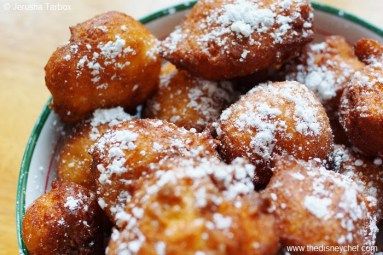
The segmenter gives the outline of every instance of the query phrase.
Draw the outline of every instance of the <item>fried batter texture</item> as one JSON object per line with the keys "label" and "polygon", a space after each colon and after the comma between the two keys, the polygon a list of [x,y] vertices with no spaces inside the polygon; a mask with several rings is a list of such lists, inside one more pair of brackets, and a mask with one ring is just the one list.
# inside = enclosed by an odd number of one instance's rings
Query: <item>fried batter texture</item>
{"label": "fried batter texture", "polygon": [[175,255],[181,253],[187,255],[201,254],[236,255],[269,255],[276,254],[279,248],[278,239],[274,218],[266,211],[267,207],[263,200],[253,191],[252,178],[254,167],[246,163],[243,159],[239,159],[231,165],[227,165],[214,159],[203,159],[196,162],[195,159],[180,159],[165,163],[171,169],[160,168],[146,180],[125,209],[125,228],[119,231],[114,229],[107,251],[108,255],[125,253],[144,254],[162,254]]}
{"label": "fried batter texture", "polygon": [[[298,82],[281,82],[262,84],[254,88],[222,113],[217,130],[218,138],[222,144],[221,151],[227,162],[237,157],[245,157],[258,166],[264,166],[272,162],[275,155],[287,153],[301,159],[320,158],[325,159],[331,151],[332,145],[332,134],[328,118],[323,107],[311,91]],[[263,171],[261,167],[257,169],[260,184],[266,184],[270,175],[270,171]]]}
{"label": "fried batter texture", "polygon": [[210,134],[204,133],[197,133],[178,127],[173,124],[161,120],[139,119],[123,123],[119,126],[113,127],[104,133],[97,141],[92,150],[92,154],[94,171],[97,172],[97,194],[99,197],[99,204],[106,212],[112,221],[115,222],[115,217],[124,207],[126,202],[130,200],[135,188],[138,179],[142,178],[152,171],[151,165],[159,161],[164,158],[180,156],[187,157],[199,157],[206,156],[217,157],[215,141],[211,138]]}
{"label": "fried batter texture", "polygon": [[348,44],[344,38],[340,36],[329,36],[319,43],[311,43],[305,47],[304,51],[298,58],[291,61],[284,67],[286,80],[295,80],[305,85],[317,95],[324,106],[329,117],[331,126],[334,132],[334,138],[337,143],[348,143],[347,138],[339,122],[338,111],[341,95],[348,80],[355,71],[362,69],[365,65],[355,56],[352,46]]}
{"label": "fried batter texture", "polygon": [[165,120],[187,129],[194,128],[200,132],[213,122],[217,120],[224,109],[237,98],[237,94],[233,89],[231,82],[213,82],[196,77],[183,70],[177,70],[175,66],[167,62],[162,67],[159,89],[153,98],[148,101],[144,113],[144,117]]}
{"label": "fried batter texture", "polygon": [[[274,169],[275,173],[264,193],[268,196],[271,202],[270,211],[274,212],[280,232],[282,244],[288,246],[292,245],[315,246],[321,245],[330,246],[342,246],[347,245],[374,246],[377,229],[376,224],[376,218],[372,210],[371,205],[365,194],[360,190],[358,185],[346,176],[325,169],[319,162],[314,160],[307,162],[289,157],[285,157],[278,160]],[[344,254],[373,254],[373,252],[359,250],[360,251],[349,251]],[[339,254],[339,251],[330,251],[325,254]],[[314,254],[308,252],[298,254]]]}
{"label": "fried batter texture", "polygon": [[313,33],[312,28],[312,20],[313,16],[312,9],[308,1],[293,0],[289,1],[273,0],[269,1],[263,0],[259,1],[253,0],[218,0],[214,1],[200,0],[192,9],[183,23],[162,42],[161,51],[162,56],[174,64],[179,68],[187,70],[193,74],[211,80],[229,79],[243,76],[267,69],[277,69],[288,59],[298,54],[306,43],[312,40]]}
{"label": "fried batter texture", "polygon": [[72,183],[56,183],[52,190],[38,198],[26,211],[23,221],[22,233],[24,241],[29,253],[34,255],[79,254],[102,254],[102,241],[103,236],[101,227],[102,223],[101,209],[99,208],[95,194],[82,186]]}
{"label": "fried batter texture", "polygon": [[71,32],[70,42],[54,51],[45,68],[46,74],[45,78],[46,84],[53,97],[52,107],[65,123],[74,123],[86,118],[95,110],[99,108],[107,108],[119,106],[132,110],[152,95],[158,86],[158,77],[160,70],[160,59],[157,53],[157,40],[143,25],[129,16],[118,12],[107,12],[70,28]]}
{"label": "fried batter texture", "polygon": [[383,155],[383,81],[383,46],[377,42],[370,40],[360,40],[356,46],[356,54],[368,65],[361,70],[354,73],[349,80],[341,98],[340,112],[340,121],[351,143],[362,153],[367,156],[374,157]]}
{"label": "fried batter texture", "polygon": [[382,158],[375,158],[373,159],[367,158],[342,145],[336,145],[330,156],[331,169],[347,176],[354,180],[361,188],[371,203],[377,204],[376,212],[378,220],[382,219],[383,201],[383,169]]}
{"label": "fried batter texture", "polygon": [[383,59],[383,45],[377,41],[371,39],[363,38],[362,37],[355,45],[354,50],[355,48],[355,53],[361,61],[368,65],[374,65],[382,67]]}
{"label": "fried batter texture", "polygon": [[58,180],[77,183],[93,191],[97,190],[96,189],[95,181],[96,177],[96,173],[92,169],[92,158],[88,151],[102,133],[110,127],[117,126],[124,122],[132,119],[134,117],[124,112],[125,111],[120,107],[115,108],[107,109],[99,109],[94,112],[92,118],[86,121],[81,122],[75,126],[65,138],[59,152],[58,157],[57,168]]}

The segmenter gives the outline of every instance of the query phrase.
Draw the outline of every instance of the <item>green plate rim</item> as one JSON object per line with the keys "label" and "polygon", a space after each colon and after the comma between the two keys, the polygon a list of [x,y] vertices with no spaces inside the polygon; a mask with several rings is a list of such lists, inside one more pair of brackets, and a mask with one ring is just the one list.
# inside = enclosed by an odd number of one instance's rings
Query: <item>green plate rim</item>
{"label": "green plate rim", "polygon": [[[28,253],[22,238],[22,221],[25,211],[25,195],[30,165],[34,150],[42,130],[51,112],[49,106],[51,99],[45,104],[33,128],[25,149],[21,163],[19,176],[17,185],[16,206],[16,218],[17,238],[19,249],[19,254],[27,255]],[[383,37],[383,30],[380,28],[362,19],[355,15],[334,7],[328,5],[315,2],[312,2],[313,9],[334,15],[352,22],[361,26],[373,32],[382,37]],[[197,2],[193,0],[166,8],[143,17],[139,21],[144,24],[148,23],[162,17],[166,16],[189,9]]]}

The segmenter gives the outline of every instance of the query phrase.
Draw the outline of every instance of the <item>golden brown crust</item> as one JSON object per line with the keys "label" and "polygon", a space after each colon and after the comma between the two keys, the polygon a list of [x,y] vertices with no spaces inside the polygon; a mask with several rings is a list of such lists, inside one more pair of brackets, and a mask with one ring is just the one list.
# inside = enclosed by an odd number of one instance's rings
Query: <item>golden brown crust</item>
{"label": "golden brown crust", "polygon": [[340,121],[350,141],[359,151],[368,156],[382,156],[383,154],[383,98],[383,46],[376,41],[368,39],[362,39],[355,45],[355,53],[367,66],[352,76],[341,98],[340,115]]}
{"label": "golden brown crust", "polygon": [[346,88],[343,93],[339,112],[340,116],[340,121],[352,145],[365,155],[374,157],[375,156],[383,156],[383,107],[383,68],[380,68],[371,66],[367,66],[363,69],[355,73],[351,78]]}
{"label": "golden brown crust", "polygon": [[160,60],[155,49],[157,42],[154,36],[142,25],[132,18],[124,14],[116,12],[107,12],[70,28],[71,36],[69,43],[57,49],[52,55],[45,68],[46,74],[46,84],[53,97],[52,107],[64,122],[73,123],[85,118],[95,109],[118,106],[122,106],[132,110],[153,94],[157,87],[160,68]]}
{"label": "golden brown crust", "polygon": [[89,136],[90,132],[90,126],[86,124],[80,124],[81,127],[77,127],[73,132],[66,137],[58,155],[57,171],[58,179],[59,181],[73,182],[83,186],[95,192],[95,177],[91,170],[92,159],[88,152],[89,148],[93,145],[94,141],[91,140]]}
{"label": "golden brown crust", "polygon": [[228,79],[248,75],[260,70],[278,68],[288,59],[296,55],[306,43],[312,40],[312,9],[307,1],[292,1],[286,5],[280,1],[226,0],[210,1],[204,0],[198,2],[189,13],[185,21],[171,34],[162,42],[162,56],[180,68],[185,69],[198,76],[213,80]]}
{"label": "golden brown crust", "polygon": [[377,205],[376,210],[377,218],[378,220],[382,219],[383,201],[383,169],[382,158],[378,158],[370,159],[363,156],[342,145],[336,145],[330,156],[330,166],[333,170],[349,177],[355,181],[361,188],[365,194],[368,200]]}
{"label": "golden brown crust", "polygon": [[361,61],[368,65],[373,64],[377,62],[383,63],[383,45],[381,44],[377,41],[371,39],[361,38],[355,45],[355,53]]}
{"label": "golden brown crust", "polygon": [[[323,245],[327,247],[349,245],[370,246],[374,245],[376,232],[376,219],[371,210],[371,205],[366,197],[359,189],[358,185],[349,178],[340,174],[327,170],[316,161],[305,162],[288,157],[278,159],[274,170],[274,174],[264,194],[272,201],[270,209],[275,214],[281,235],[282,244],[288,246],[293,245],[314,246]],[[373,253],[360,250],[355,252],[347,252],[344,254],[371,254]],[[298,254],[318,254],[312,251]],[[325,254],[339,254],[338,250]]]}
{"label": "golden brown crust", "polygon": [[[312,93],[303,85],[296,82],[277,82],[259,85],[245,95],[237,102],[223,112],[217,129],[218,137],[222,144],[221,150],[226,160],[230,160],[241,156],[249,159],[252,163],[262,166],[272,161],[275,155],[285,153],[290,154],[302,159],[319,158],[325,159],[331,151],[332,145],[332,135],[328,119],[324,109]],[[260,167],[259,172],[261,185],[266,183],[271,172],[266,171],[264,177]]]}
{"label": "golden brown crust", "polygon": [[286,78],[289,80],[295,80],[304,84],[318,96],[326,108],[337,109],[339,104],[339,98],[341,95],[345,85],[349,78],[354,72],[363,68],[364,64],[358,60],[353,51],[352,46],[348,44],[344,37],[340,36],[328,36],[321,42],[311,43],[306,46],[302,54],[296,59],[288,63],[285,68],[286,74]]}
{"label": "golden brown crust", "polygon": [[350,77],[354,72],[363,68],[364,64],[358,60],[354,53],[353,49],[342,36],[328,36],[321,42],[312,43],[306,46],[302,54],[297,58],[287,64],[284,68],[285,75],[287,80],[295,80],[305,85],[311,90],[320,98],[321,102],[324,106],[329,117],[331,126],[334,132],[334,138],[337,143],[347,144],[348,140],[339,122],[338,111],[341,96],[346,83]]}
{"label": "golden brown crust", "polygon": [[68,135],[64,140],[59,152],[58,157],[57,168],[58,180],[77,183],[93,191],[96,191],[96,183],[95,185],[96,173],[92,169],[92,158],[89,152],[89,150],[99,136],[101,136],[109,127],[118,126],[124,121],[132,119],[134,117],[124,112],[124,111],[121,107],[114,107],[116,108],[104,109],[99,109],[93,112],[93,116],[89,120],[83,121],[78,124],[70,130]]}
{"label": "golden brown crust", "polygon": [[151,165],[166,157],[173,157],[177,156],[192,157],[208,156],[217,157],[215,142],[208,133],[197,133],[185,130],[165,121],[145,119],[139,119],[123,123],[119,126],[110,128],[105,134],[100,137],[92,150],[93,165],[98,177],[96,184],[98,188],[99,203],[113,222],[114,217],[130,198],[135,188],[136,180],[142,177],[147,173],[151,171]]}
{"label": "golden brown crust", "polygon": [[233,91],[231,82],[213,82],[198,78],[183,70],[177,70],[175,66],[167,62],[162,67],[159,89],[153,98],[147,102],[144,113],[144,117],[165,120],[187,129],[194,128],[199,132],[203,131],[207,126],[218,119],[223,109],[224,109],[237,98],[236,93]]}
{"label": "golden brown crust", "polygon": [[24,241],[29,253],[37,255],[60,254],[102,254],[102,228],[101,230],[102,220],[101,211],[97,203],[95,194],[79,185],[72,183],[58,183],[52,190],[38,198],[27,210],[23,220],[23,224],[22,233]]}
{"label": "golden brown crust", "polygon": [[[202,163],[191,160],[181,161],[177,166],[173,160],[173,168],[166,171],[159,170],[148,178],[142,187],[137,191],[132,200],[126,207],[125,217],[127,221],[125,229],[119,231],[115,230],[107,250],[107,254],[117,254],[130,251],[136,247],[136,254],[155,254],[162,253],[172,255],[180,254],[193,255],[199,253],[225,255],[223,254],[244,255],[250,254],[257,255],[269,255],[276,254],[279,248],[276,228],[273,217],[266,211],[267,206],[261,198],[253,192],[253,188],[248,170],[245,166],[238,162],[231,166],[212,160],[202,159]],[[247,183],[247,189],[243,188],[238,193],[237,185]],[[244,171],[244,175],[235,175],[236,171],[240,172]]]}

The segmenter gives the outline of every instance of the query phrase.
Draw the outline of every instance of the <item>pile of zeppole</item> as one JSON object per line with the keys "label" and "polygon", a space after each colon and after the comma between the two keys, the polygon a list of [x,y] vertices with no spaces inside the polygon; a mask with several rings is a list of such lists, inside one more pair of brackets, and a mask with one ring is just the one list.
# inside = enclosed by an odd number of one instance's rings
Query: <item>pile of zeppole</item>
{"label": "pile of zeppole", "polygon": [[[54,51],[45,66],[45,83],[52,95],[51,107],[65,125],[65,130],[57,157],[57,177],[51,190],[35,200],[25,213],[22,229],[23,240],[30,254],[41,255],[62,254],[155,255],[264,255],[291,254],[286,251],[287,246],[375,246],[379,222],[383,217],[383,44],[363,37],[352,46],[341,35],[331,35],[314,42],[313,9],[307,0],[199,0],[179,25],[165,38],[157,38],[137,20],[121,12],[107,12],[71,27],[69,42]],[[375,254],[360,249],[358,254]],[[330,251],[324,254],[340,254]]]}

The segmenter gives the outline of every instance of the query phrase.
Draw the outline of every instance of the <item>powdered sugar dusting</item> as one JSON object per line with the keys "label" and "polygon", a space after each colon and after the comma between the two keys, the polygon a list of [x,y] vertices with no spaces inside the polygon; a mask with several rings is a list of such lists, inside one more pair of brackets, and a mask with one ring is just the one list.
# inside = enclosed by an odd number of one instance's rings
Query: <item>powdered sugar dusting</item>
{"label": "powdered sugar dusting", "polygon": [[[196,180],[210,176],[224,187],[223,193],[224,197],[231,200],[236,198],[237,196],[251,193],[255,189],[252,182],[255,172],[255,168],[245,160],[241,158],[234,160],[231,165],[227,165],[214,158],[209,159],[203,158],[196,161],[191,159],[177,160],[178,170],[176,171],[170,171],[157,170],[155,174],[157,181],[151,186],[147,188],[147,192],[148,196],[154,194],[168,183],[177,183],[177,180],[188,178]],[[202,191],[195,193],[202,196],[206,193]],[[199,203],[202,205],[206,203]]]}
{"label": "powdered sugar dusting", "polygon": [[[250,48],[255,45],[260,45],[259,40],[270,37],[273,44],[278,44],[282,43],[286,40],[294,40],[299,37],[309,38],[313,35],[312,26],[312,14],[306,20],[301,16],[300,7],[307,4],[305,1],[295,0],[280,0],[267,3],[261,1],[241,0],[235,0],[231,1],[225,1],[219,6],[215,8],[210,8],[204,13],[204,17],[197,20],[195,26],[202,31],[197,35],[191,34],[189,26],[180,26],[163,42],[163,46],[166,48],[165,55],[169,54],[177,50],[178,44],[183,41],[189,39],[194,42],[204,53],[209,54],[208,47],[211,43],[218,45],[222,54],[230,54],[229,49],[230,45],[244,45],[243,42],[247,42],[238,61],[243,62],[246,58],[247,52],[252,50]],[[299,19],[305,20],[302,32],[298,33],[293,25]],[[203,0],[200,5],[211,3],[207,0]]]}
{"label": "powdered sugar dusting", "polygon": [[[295,82],[285,82],[287,83],[274,84],[270,83],[266,84],[262,84],[254,88],[237,103],[228,108],[221,114],[220,121],[224,124],[230,116],[235,116],[234,124],[237,129],[241,131],[248,132],[249,128],[255,129],[254,134],[251,139],[250,146],[255,153],[266,160],[270,159],[274,150],[277,134],[287,140],[292,135],[288,132],[288,128],[283,116],[286,114],[284,106],[286,103],[293,104],[293,111],[289,114],[295,123],[293,128],[298,132],[307,136],[319,136],[323,130],[319,116],[318,110],[321,106],[314,96],[306,87]],[[253,97],[257,97],[261,96],[255,103]],[[217,128],[218,135],[221,135],[221,129]],[[262,97],[266,97],[271,100],[263,100]]]}
{"label": "powdered sugar dusting", "polygon": [[110,176],[114,174],[120,174],[127,171],[125,163],[126,161],[123,149],[124,150],[133,150],[135,147],[134,141],[138,138],[138,134],[127,130],[117,130],[117,131],[105,133],[98,141],[95,145],[95,148],[101,151],[105,150],[108,143],[109,149],[107,154],[110,164],[105,167],[101,164],[97,165],[97,168],[100,172],[99,182],[102,183],[110,182]]}
{"label": "powdered sugar dusting", "polygon": [[70,211],[75,212],[79,210],[84,210],[86,211],[88,207],[86,200],[88,197],[82,194],[83,193],[80,193],[76,194],[66,197],[66,202],[65,200],[64,207],[65,207],[70,210]]}
{"label": "powdered sugar dusting", "polygon": [[317,110],[320,105],[312,94],[303,86],[298,83],[294,82],[288,82],[281,86],[273,86],[271,83],[258,86],[251,90],[250,93],[255,93],[258,91],[265,91],[273,97],[279,97],[290,102],[294,104],[294,108],[293,117],[295,121],[295,126],[296,130],[302,134],[315,136],[321,134],[321,128],[320,123],[318,119],[318,110]]}
{"label": "powdered sugar dusting", "polygon": [[90,121],[91,129],[90,137],[92,140],[96,140],[100,135],[99,128],[99,126],[104,124],[108,124],[109,128],[117,125],[125,121],[133,120],[133,116],[132,116],[124,111],[122,107],[114,107],[116,108],[104,109],[98,109],[94,111],[93,116]]}
{"label": "powdered sugar dusting", "polygon": [[81,201],[80,199],[77,199],[72,196],[68,196],[66,201],[64,205],[66,207],[70,210],[73,211],[75,211],[78,207]]}
{"label": "powdered sugar dusting", "polygon": [[[363,69],[355,72],[350,78],[348,84],[353,86],[347,86],[341,99],[340,110],[341,121],[348,121],[349,116],[357,116],[361,118],[366,118],[371,117],[375,118],[383,116],[383,108],[381,107],[382,101],[383,72],[383,69],[374,68],[370,66],[367,66]],[[351,99],[355,97],[355,100]]]}
{"label": "powdered sugar dusting", "polygon": [[[140,220],[144,217],[146,212],[145,208],[155,206],[157,210],[161,210],[161,205],[156,206],[149,202],[152,197],[158,195],[164,187],[183,185],[192,191],[191,195],[196,202],[193,206],[197,206],[202,209],[209,204],[219,205],[226,201],[235,201],[240,207],[241,196],[252,193],[254,188],[252,183],[252,179],[254,174],[254,167],[248,164],[242,159],[235,160],[232,165],[227,165],[215,159],[202,158],[197,160],[193,159],[183,159],[179,158],[164,161],[153,167],[157,169],[153,174],[154,179],[146,184],[142,192],[135,196],[134,204],[129,204],[126,209],[124,217],[120,219],[119,225],[124,222],[125,227],[123,231],[113,234],[112,239],[118,243],[120,252],[125,252],[127,254],[132,254],[132,249],[125,244],[131,242],[135,242],[138,250],[146,239],[145,235],[140,227]],[[196,219],[196,221],[206,222],[205,227],[208,229],[229,232],[232,227],[233,220],[231,217],[221,213],[216,212],[212,214],[210,219]],[[167,248],[164,242],[156,242],[155,247],[156,251],[160,254]],[[170,162],[170,169],[164,168]],[[144,206],[142,210],[139,206]],[[139,209],[139,213],[135,212]],[[171,231],[167,234],[171,235]]]}
{"label": "powdered sugar dusting", "polygon": [[330,160],[332,168],[336,171],[352,179],[359,187],[367,197],[370,204],[377,205],[377,209],[378,217],[382,217],[382,212],[381,205],[383,204],[383,200],[380,195],[383,191],[383,168],[379,165],[375,164],[375,162],[370,162],[369,159],[363,157],[349,149],[344,146],[336,145],[335,149],[330,156]]}
{"label": "powdered sugar dusting", "polygon": [[223,9],[222,14],[218,16],[218,22],[225,27],[229,27],[231,31],[235,32],[240,36],[248,37],[254,32],[266,32],[274,23],[274,18],[275,14],[269,9],[265,8],[261,8],[255,3],[251,1],[242,0],[238,0],[231,4],[224,5],[222,9]]}
{"label": "powdered sugar dusting", "polygon": [[318,95],[322,101],[329,100],[337,96],[338,91],[342,90],[344,84],[350,76],[361,64],[357,60],[355,56],[342,56],[345,54],[336,47],[348,47],[351,52],[351,46],[347,45],[343,38],[336,36],[332,37],[329,37],[323,42],[309,44],[306,48],[304,53],[298,59],[298,61],[293,61],[288,68],[293,70],[286,75],[286,80],[295,80],[304,84],[312,91]]}
{"label": "powdered sugar dusting", "polygon": [[[147,108],[150,112],[148,117],[164,119],[186,128],[194,127],[200,131],[206,127],[210,123],[217,120],[222,110],[235,100],[238,94],[234,90],[231,82],[226,81],[216,82],[210,81],[193,76],[185,71],[180,71],[167,62],[162,68],[166,71],[161,74],[160,79],[159,91],[155,97],[148,101]],[[182,104],[168,104],[173,100],[178,100]],[[192,123],[188,119],[189,115],[196,116]],[[172,67],[171,71],[167,70]]]}
{"label": "powdered sugar dusting", "polygon": [[129,38],[130,34],[129,30],[130,28],[126,25],[121,25],[117,33],[110,32],[114,24],[106,24],[92,27],[91,31],[96,31],[99,35],[101,30],[106,35],[102,36],[95,42],[93,38],[89,41],[72,43],[69,47],[71,53],[64,56],[64,60],[68,61],[72,59],[76,59],[76,77],[84,76],[88,77],[87,72],[90,72],[90,82],[99,90],[105,90],[113,83],[109,81],[121,80],[123,77],[121,70],[126,70],[131,64],[130,59],[136,56],[146,59],[150,63],[157,61],[158,55],[158,40],[149,34],[147,35],[143,45],[139,47]]}
{"label": "powdered sugar dusting", "polygon": [[[332,230],[331,234],[338,233],[335,241],[339,244],[348,244],[362,240],[367,245],[373,245],[374,243],[377,229],[376,224],[376,216],[370,212],[371,206],[359,186],[351,179],[347,176],[342,175],[326,169],[317,162],[313,160],[309,162],[294,160],[294,165],[285,162],[281,163],[276,169],[277,175],[272,181],[268,192],[274,192],[283,198],[274,199],[270,196],[272,204],[271,209],[281,213],[277,215],[283,215],[283,213],[293,214],[295,210],[305,210],[314,217],[319,220],[317,224],[330,224],[336,231]],[[297,174],[304,176],[304,183],[292,176]],[[286,205],[282,207],[281,202],[287,203],[288,209],[294,211],[284,212]],[[279,183],[278,188],[273,187],[275,182]],[[296,207],[296,203],[301,203],[302,207]],[[294,208],[288,205],[295,205]]]}
{"label": "powdered sugar dusting", "polygon": [[275,135],[277,131],[285,132],[285,124],[283,121],[279,121],[277,118],[282,112],[277,108],[273,108],[265,103],[256,103],[255,106],[249,105],[248,109],[250,110],[252,108],[257,110],[245,112],[239,116],[235,123],[235,124],[239,129],[244,130],[248,126],[255,127],[257,131],[254,137],[253,136],[250,144],[258,155],[267,160],[271,158],[275,143]]}
{"label": "powdered sugar dusting", "polygon": [[202,125],[206,125],[217,119],[221,113],[222,107],[226,106],[229,102],[233,101],[235,94],[233,91],[230,83],[226,83],[226,88],[222,87],[217,83],[201,79],[197,79],[196,82],[197,86],[190,89],[188,93],[189,103],[188,101],[187,107],[195,110],[200,113],[202,117],[199,119],[198,123]]}
{"label": "powdered sugar dusting", "polygon": [[[152,165],[162,159],[171,156],[199,157],[203,155],[209,155],[213,156],[215,147],[214,140],[208,138],[205,134],[195,133],[195,131],[188,131],[183,128],[179,128],[172,124],[158,120],[152,120],[148,119],[142,120],[137,120],[139,119],[121,123],[123,124],[111,128],[101,136],[90,150],[95,161],[99,173],[98,184],[98,190],[100,197],[104,198],[103,205],[110,214],[117,219],[126,217],[123,209],[127,201],[131,200],[131,195],[129,189],[136,179],[149,174],[152,170]],[[123,188],[115,192],[117,197],[103,197],[104,194],[108,194],[110,188],[114,187],[116,184]],[[131,156],[138,157],[137,162],[133,165],[127,163]],[[147,155],[149,159],[145,159]]]}
{"label": "powdered sugar dusting", "polygon": [[329,218],[329,213],[328,206],[330,206],[332,202],[330,198],[319,198],[315,196],[306,196],[304,199],[304,205],[310,212],[316,216],[316,217],[326,219],[328,216]]}

